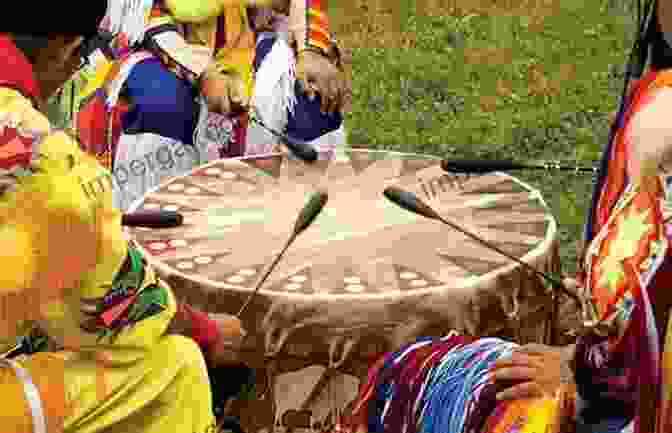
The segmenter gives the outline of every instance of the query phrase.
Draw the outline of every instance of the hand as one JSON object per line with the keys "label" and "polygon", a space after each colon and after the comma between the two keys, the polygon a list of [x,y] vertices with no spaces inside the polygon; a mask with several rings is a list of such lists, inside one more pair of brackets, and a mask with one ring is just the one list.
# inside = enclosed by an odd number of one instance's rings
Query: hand
{"label": "hand", "polygon": [[314,97],[318,92],[321,96],[321,112],[326,112],[333,113],[341,110],[345,101],[346,87],[346,83],[342,72],[325,56],[310,50],[304,50],[299,53],[297,61],[297,77],[309,97]]}
{"label": "hand", "polygon": [[211,318],[217,322],[218,334],[217,339],[208,350],[207,355],[208,361],[214,366],[224,366],[236,364],[238,361],[238,355],[244,338],[247,334],[242,325],[242,323],[237,317],[226,314],[212,314]]}
{"label": "hand", "polygon": [[238,111],[245,110],[249,107],[249,97],[246,95],[244,82],[240,76],[234,73],[228,74],[224,74],[219,72],[214,69],[208,69],[203,74],[200,81],[200,90],[206,100],[210,111],[221,114],[227,114]]}
{"label": "hand", "polygon": [[532,398],[553,397],[563,384],[570,384],[574,382],[573,374],[570,368],[570,363],[574,353],[574,346],[560,347],[554,347],[537,344],[529,344],[516,349],[510,357],[498,360],[490,373],[494,381],[508,386],[497,394],[497,400],[531,399]]}

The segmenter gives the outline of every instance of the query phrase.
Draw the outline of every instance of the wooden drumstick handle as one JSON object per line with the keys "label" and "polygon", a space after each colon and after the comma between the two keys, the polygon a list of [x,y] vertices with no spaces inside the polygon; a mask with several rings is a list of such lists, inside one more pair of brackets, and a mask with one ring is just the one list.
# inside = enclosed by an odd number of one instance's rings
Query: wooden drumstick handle
{"label": "wooden drumstick handle", "polygon": [[516,257],[504,251],[495,245],[464,229],[457,224],[442,217],[432,208],[411,192],[403,190],[394,186],[389,186],[384,191],[384,196],[397,205],[409,211],[431,219],[437,220],[447,225],[475,241],[509,259],[517,263],[546,280],[565,294],[577,302],[581,302],[574,293],[566,289],[563,282],[537,269]]}
{"label": "wooden drumstick handle", "polygon": [[255,287],[254,291],[250,295],[239,311],[237,317],[239,318],[249,305],[260,288],[274,269],[291,244],[295,241],[297,237],[311,225],[327,203],[328,199],[328,195],[326,191],[317,191],[311,196],[309,200],[303,208],[298,216],[292,233],[280,252],[275,258]]}

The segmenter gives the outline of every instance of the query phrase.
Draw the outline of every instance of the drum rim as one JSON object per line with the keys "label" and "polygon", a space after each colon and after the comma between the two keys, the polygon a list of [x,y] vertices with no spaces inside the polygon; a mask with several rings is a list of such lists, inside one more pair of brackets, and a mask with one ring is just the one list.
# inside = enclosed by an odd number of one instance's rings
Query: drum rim
{"label": "drum rim", "polygon": [[[271,290],[261,287],[258,293],[272,299],[285,299],[296,302],[308,298],[312,301],[348,301],[405,299],[436,294],[448,290],[452,291],[470,289],[476,286],[488,287],[502,275],[512,274],[516,269],[522,267],[519,263],[511,262],[476,278],[460,278],[446,284],[414,289],[410,291],[391,291],[380,293],[319,293],[305,294]],[[515,177],[503,172],[493,172],[492,175],[510,179],[535,196],[534,200],[538,201],[546,211],[545,219],[548,224],[542,241],[531,250],[518,258],[526,263],[533,264],[548,251],[557,240],[558,229],[557,221],[540,190]],[[197,275],[183,273],[164,263],[136,241],[128,229],[126,229],[140,251],[150,264],[167,275],[180,278],[206,287],[210,290],[224,290],[245,295],[252,292],[253,288],[233,285],[204,278]],[[213,165],[230,164],[238,165],[247,160],[267,158],[278,156],[287,157],[282,151],[264,154],[220,159],[199,166],[185,174],[171,178],[149,190],[129,207],[129,213],[139,209],[147,197],[167,185],[178,180],[190,177],[195,173],[205,170]],[[345,152],[362,153],[382,153],[409,156],[416,156],[439,161],[443,159],[435,155],[374,149],[345,149]]]}

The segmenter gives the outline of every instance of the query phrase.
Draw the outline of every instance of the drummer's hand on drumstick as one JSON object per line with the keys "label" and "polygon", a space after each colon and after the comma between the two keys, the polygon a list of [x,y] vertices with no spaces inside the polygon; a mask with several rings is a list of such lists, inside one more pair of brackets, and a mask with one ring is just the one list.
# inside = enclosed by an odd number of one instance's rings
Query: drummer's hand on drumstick
{"label": "drummer's hand on drumstick", "polygon": [[530,344],[518,348],[508,357],[497,360],[490,373],[493,382],[503,388],[497,394],[497,400],[508,400],[553,397],[563,384],[573,384],[574,376],[570,367],[574,354],[575,346],[554,347],[537,344]]}
{"label": "drummer's hand on drumstick", "polygon": [[208,349],[206,356],[209,362],[214,366],[223,366],[236,364],[243,340],[247,333],[244,329],[241,321],[236,316],[225,314],[211,314],[210,318],[216,322],[217,326],[217,338]]}

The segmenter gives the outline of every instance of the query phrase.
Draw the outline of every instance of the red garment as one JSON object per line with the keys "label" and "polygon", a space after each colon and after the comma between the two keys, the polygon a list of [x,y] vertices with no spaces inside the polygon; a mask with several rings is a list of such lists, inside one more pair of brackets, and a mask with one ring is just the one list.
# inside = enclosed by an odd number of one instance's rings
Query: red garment
{"label": "red garment", "polygon": [[[26,57],[15,45],[9,35],[0,33],[0,87],[9,88],[17,91],[32,101],[34,105],[39,95],[37,83],[34,77],[32,66]],[[33,151],[36,138],[28,133],[5,125],[1,126],[5,126],[0,132],[0,171],[13,171],[19,168],[29,166],[33,157]]]}
{"label": "red garment", "polygon": [[219,335],[216,322],[209,317],[208,314],[197,310],[185,303],[179,303],[176,315],[176,319],[186,321],[190,323],[191,335],[190,336],[200,347],[203,352],[207,352],[217,340]]}
{"label": "red garment", "polygon": [[18,91],[34,102],[40,97],[39,89],[34,76],[32,65],[25,56],[16,46],[11,38],[8,34],[0,34],[0,87],[7,87]]}

